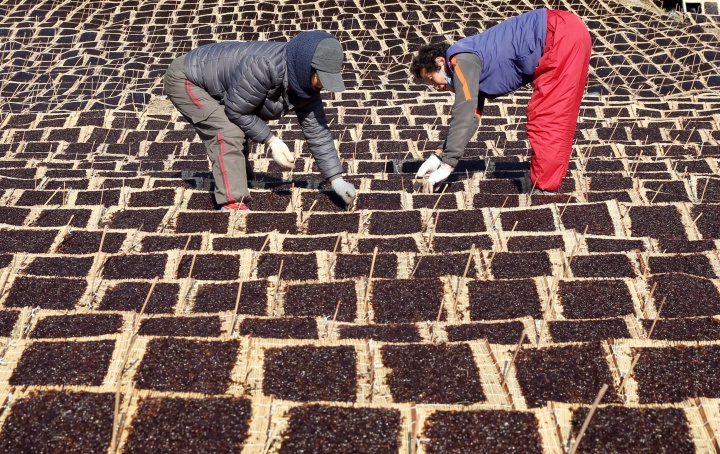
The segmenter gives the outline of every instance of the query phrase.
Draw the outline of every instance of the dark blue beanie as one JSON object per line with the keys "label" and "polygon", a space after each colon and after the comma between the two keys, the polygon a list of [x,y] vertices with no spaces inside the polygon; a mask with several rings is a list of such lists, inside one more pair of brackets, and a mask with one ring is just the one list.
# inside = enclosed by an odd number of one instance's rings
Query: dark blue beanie
{"label": "dark blue beanie", "polygon": [[329,38],[334,38],[334,36],[324,31],[305,31],[298,34],[287,43],[286,50],[286,56],[288,72],[288,80],[290,85],[299,97],[304,98],[309,98],[316,94],[319,90],[311,84],[311,64],[316,48],[322,40]]}

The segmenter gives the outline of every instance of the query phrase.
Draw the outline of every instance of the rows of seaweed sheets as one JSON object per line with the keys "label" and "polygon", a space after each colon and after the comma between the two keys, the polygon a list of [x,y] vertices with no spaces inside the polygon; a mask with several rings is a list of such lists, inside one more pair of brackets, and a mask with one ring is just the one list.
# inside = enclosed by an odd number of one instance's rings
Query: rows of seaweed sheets
{"label": "rows of seaweed sheets", "polygon": [[[0,10],[0,140],[0,450],[175,452],[451,452],[456,451],[563,452],[572,444],[602,384],[610,385],[579,447],[579,452],[717,452],[720,440],[720,160],[720,63],[717,3],[703,3],[703,14],[669,15],[650,5],[601,0],[483,2],[402,0],[221,2],[112,0],[100,2],[6,0]],[[199,45],[220,40],[285,40],[307,28],[330,31],[344,44],[347,92],[324,95],[327,117],[348,179],[360,189],[354,206],[344,207],[321,178],[294,117],[286,117],[270,126],[298,154],[296,169],[288,172],[272,162],[263,146],[252,146],[254,173],[250,212],[220,213],[214,203],[212,173],[202,142],[162,94],[162,75],[172,60]],[[531,157],[524,122],[530,87],[487,103],[480,126],[456,172],[436,195],[417,192],[412,179],[424,156],[439,147],[447,131],[452,97],[419,84],[406,70],[415,49],[434,36],[457,40],[538,6],[570,10],[584,18],[594,40],[591,67],[568,172],[558,196],[526,195],[521,183]]]}

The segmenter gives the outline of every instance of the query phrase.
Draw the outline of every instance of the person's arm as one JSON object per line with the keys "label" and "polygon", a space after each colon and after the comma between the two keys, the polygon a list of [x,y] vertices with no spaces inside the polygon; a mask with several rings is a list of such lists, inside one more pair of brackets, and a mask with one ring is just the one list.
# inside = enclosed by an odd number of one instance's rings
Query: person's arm
{"label": "person's arm", "polygon": [[322,99],[320,94],[318,93],[306,104],[296,109],[296,114],[300,125],[311,152],[323,177],[331,181],[338,177],[342,177],[343,169],[326,120]]}
{"label": "person's arm", "polygon": [[243,58],[233,74],[231,86],[227,87],[227,94],[225,100],[225,112],[228,118],[239,127],[249,139],[257,143],[267,143],[273,136],[268,124],[253,112],[265,101],[269,91],[282,82],[276,73],[274,66],[268,57],[254,55]]}
{"label": "person's arm", "polygon": [[455,95],[455,99],[452,109],[452,116],[449,131],[443,146],[443,151],[440,157],[442,162],[455,167],[462,156],[468,143],[477,130],[484,99],[478,99],[479,83],[482,72],[482,62],[477,55],[470,53],[459,53],[451,58],[454,65],[453,84]]}

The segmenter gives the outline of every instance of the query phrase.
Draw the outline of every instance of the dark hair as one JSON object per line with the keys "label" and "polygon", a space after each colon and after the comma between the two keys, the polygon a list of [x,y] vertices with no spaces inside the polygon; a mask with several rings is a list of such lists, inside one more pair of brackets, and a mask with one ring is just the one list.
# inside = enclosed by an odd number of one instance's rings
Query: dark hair
{"label": "dark hair", "polygon": [[427,73],[437,71],[437,65],[435,61],[436,57],[445,57],[447,51],[451,44],[444,42],[427,44],[421,47],[412,61],[410,67],[411,72],[417,77],[421,77],[421,70],[424,69]]}

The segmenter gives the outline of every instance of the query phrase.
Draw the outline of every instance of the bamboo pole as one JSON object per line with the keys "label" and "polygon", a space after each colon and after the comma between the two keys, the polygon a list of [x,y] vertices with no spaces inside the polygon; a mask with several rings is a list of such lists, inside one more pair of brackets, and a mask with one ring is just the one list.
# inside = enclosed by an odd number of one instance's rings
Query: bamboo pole
{"label": "bamboo pole", "polygon": [[367,314],[368,307],[367,306],[369,294],[370,285],[372,277],[374,270],[378,249],[376,245],[374,249],[370,270],[366,283],[365,291],[363,299],[363,313]]}
{"label": "bamboo pole", "polygon": [[331,324],[328,324],[326,332],[326,338],[329,338],[331,333],[334,328],[336,324],[336,320],[338,315],[341,304],[341,300],[338,300],[334,313]]}
{"label": "bamboo pole", "polygon": [[579,445],[592,418],[600,402],[604,396],[608,388],[608,384],[603,384],[602,388],[596,397],[588,414],[582,426],[579,434],[571,448],[567,454],[575,454]]}
{"label": "bamboo pole", "polygon": [[117,451],[117,444],[119,433],[118,423],[121,391],[122,377],[130,352],[138,334],[141,316],[144,314],[145,309],[158,281],[158,277],[155,277],[152,283],[141,308],[140,312],[133,322],[132,334],[128,342],[128,346],[124,355],[116,385],[114,411],[112,429],[112,434],[110,452],[113,453]]}
{"label": "bamboo pole", "polygon": [[526,333],[524,329],[519,340],[512,358],[505,371],[502,376],[501,387],[505,387],[507,376],[515,361],[524,341],[526,337]]}

